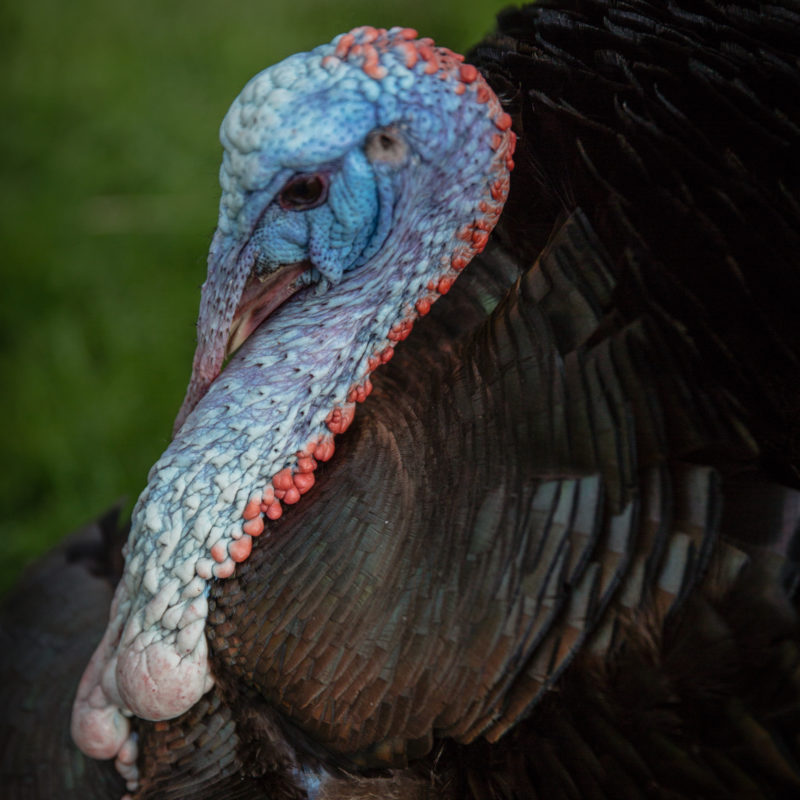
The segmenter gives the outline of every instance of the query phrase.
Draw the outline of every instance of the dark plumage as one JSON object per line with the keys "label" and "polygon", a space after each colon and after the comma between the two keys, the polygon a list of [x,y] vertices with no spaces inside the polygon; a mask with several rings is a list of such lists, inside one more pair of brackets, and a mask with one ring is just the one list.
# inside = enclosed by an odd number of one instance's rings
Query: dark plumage
{"label": "dark plumage", "polygon": [[[135,798],[301,798],[322,765],[335,777],[322,782],[318,798],[781,798],[800,793],[800,656],[797,620],[800,513],[800,178],[800,6],[566,2],[506,11],[492,34],[468,56],[497,92],[519,137],[509,199],[488,246],[374,377],[375,388],[304,501],[288,509],[231,578],[212,583],[207,631],[215,688],[193,709],[172,722],[139,722],[141,786]],[[10,798],[112,798],[124,790],[110,763],[89,761],[68,744],[66,715],[80,672],[105,620],[122,537],[108,518],[56,552],[22,583],[4,610],[2,768]],[[40,609],[67,606],[58,596],[82,604],[67,620]],[[51,650],[60,653],[57,674],[39,674]],[[30,599],[47,590],[43,607]]]}

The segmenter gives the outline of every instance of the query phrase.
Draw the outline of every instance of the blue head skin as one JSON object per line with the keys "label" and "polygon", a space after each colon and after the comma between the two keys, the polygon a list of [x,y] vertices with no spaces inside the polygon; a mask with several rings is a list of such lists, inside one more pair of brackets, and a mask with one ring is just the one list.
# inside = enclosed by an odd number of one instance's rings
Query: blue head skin
{"label": "blue head skin", "polygon": [[[117,591],[107,632],[84,675],[73,712],[73,736],[87,755],[117,758],[131,776],[136,752],[123,709],[148,719],[167,719],[184,713],[213,685],[204,633],[208,580],[228,578],[264,528],[264,519],[309,488],[315,459],[330,457],[332,434],[343,430],[370,372],[408,329],[484,245],[506,198],[513,143],[510,120],[475,69],[409,30],[363,28],[265,70],[248,83],[223,120],[222,200],[201,301],[193,374],[172,443],[152,469],[133,516],[124,575]],[[225,356],[237,351],[217,381]]]}
{"label": "blue head skin", "polygon": [[[300,284],[323,280],[335,285],[386,248],[388,235],[394,232],[398,250],[419,249],[417,261],[454,254],[458,227],[483,219],[491,229],[505,195],[505,187],[493,192],[492,183],[506,181],[513,141],[498,103],[473,68],[460,64],[460,57],[432,47],[430,40],[411,41],[403,28],[380,34],[368,28],[344,35],[310,53],[296,55],[252,78],[234,103],[220,128],[225,151],[221,172],[222,195],[218,227],[211,249],[198,322],[198,347],[186,400],[176,423],[176,431],[219,372],[224,357],[243,341],[247,334],[231,335],[231,326],[255,293],[246,291],[248,279],[265,280],[285,265],[305,263]],[[292,204],[291,181],[309,202]],[[467,262],[475,250],[462,253]],[[478,209],[482,199],[489,210]]]}

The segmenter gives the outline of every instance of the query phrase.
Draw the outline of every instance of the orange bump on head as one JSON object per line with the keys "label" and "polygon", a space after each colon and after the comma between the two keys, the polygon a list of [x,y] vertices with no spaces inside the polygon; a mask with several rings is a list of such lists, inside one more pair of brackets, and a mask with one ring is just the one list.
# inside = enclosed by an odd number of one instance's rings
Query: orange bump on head
{"label": "orange bump on head", "polygon": [[322,437],[315,446],[314,453],[314,458],[318,461],[324,462],[330,460],[334,453],[335,447],[333,437]]}
{"label": "orange bump on head", "polygon": [[339,432],[343,432],[347,430],[351,424],[353,420],[355,412],[354,406],[349,404],[342,407],[342,430]]}
{"label": "orange bump on head", "polygon": [[367,376],[362,384],[357,384],[352,387],[348,393],[348,402],[364,402],[371,393],[373,387],[371,382]]}
{"label": "orange bump on head", "polygon": [[285,491],[293,486],[292,476],[292,472],[290,468],[286,467],[275,475],[272,479],[272,484],[276,491]]}
{"label": "orange bump on head", "polygon": [[509,114],[505,112],[501,112],[495,120],[495,125],[499,130],[503,131],[507,131],[511,126],[512,120]]}
{"label": "orange bump on head", "polygon": [[472,239],[476,249],[478,252],[482,252],[485,247],[487,243],[489,238],[489,234],[485,231],[481,230],[475,230],[472,236]]}
{"label": "orange bump on head", "polygon": [[257,517],[249,520],[243,524],[242,528],[245,534],[252,536],[260,536],[264,529],[264,523],[260,513]]}
{"label": "orange bump on head", "polygon": [[420,40],[417,47],[420,57],[427,62],[424,70],[425,74],[434,74],[439,68],[438,58],[436,53],[431,46],[432,42],[429,44],[423,44],[424,40]]}
{"label": "orange bump on head", "polygon": [[[303,474],[312,473],[317,467],[316,461],[312,455],[306,454],[299,454],[298,456],[297,467],[298,473]],[[297,484],[296,479],[297,475],[294,475],[295,484]]]}
{"label": "orange bump on head", "polygon": [[379,55],[375,48],[370,45],[365,45],[365,59],[362,68],[365,73],[370,77],[379,80],[383,78],[387,75],[387,69],[380,64]]}
{"label": "orange bump on head", "polygon": [[245,520],[251,520],[257,517],[261,512],[261,497],[255,497],[250,499],[246,506],[242,515]]}
{"label": "orange bump on head", "polygon": [[282,502],[286,504],[290,505],[294,504],[298,502],[300,498],[300,493],[298,489],[293,485],[290,489],[286,490],[284,497],[282,498]]}
{"label": "orange bump on head", "polygon": [[300,494],[304,494],[315,484],[315,478],[313,472],[309,471],[307,472],[299,472],[294,475],[294,484]]}
{"label": "orange bump on head", "polygon": [[328,415],[325,422],[329,430],[334,433],[339,433],[338,428],[341,422],[341,411],[339,407],[335,407]]}
{"label": "orange bump on head", "polygon": [[213,545],[210,552],[213,559],[219,563],[224,562],[228,555],[226,543],[220,540]]}
{"label": "orange bump on head", "polygon": [[430,310],[431,306],[431,300],[427,297],[423,297],[416,301],[415,306],[416,311],[420,316],[424,316],[428,314]]}
{"label": "orange bump on head", "polygon": [[274,502],[269,505],[265,513],[268,518],[272,520],[278,520],[282,515],[282,507],[279,501],[275,500]]}
{"label": "orange bump on head", "polygon": [[331,411],[326,419],[326,424],[331,433],[338,434],[345,432],[349,427],[352,422],[354,415],[354,406],[351,402],[344,405],[336,407]]}
{"label": "orange bump on head", "polygon": [[371,44],[378,38],[380,34],[384,34],[387,32],[383,29],[377,29],[371,26],[363,26],[359,28],[363,41],[367,44]]}
{"label": "orange bump on head", "polygon": [[437,289],[439,293],[443,295],[447,294],[452,286],[454,281],[454,276],[448,275],[444,275],[439,281],[437,285]]}
{"label": "orange bump on head", "polygon": [[404,55],[405,59],[405,65],[408,69],[412,69],[416,64],[418,60],[418,55],[415,47],[409,42],[405,42],[398,46],[398,49],[400,49]]}
{"label": "orange bump on head", "polygon": [[340,58],[344,58],[346,56],[355,40],[354,34],[348,33],[341,37],[338,43],[335,51],[335,55]]}
{"label": "orange bump on head", "polygon": [[228,551],[232,560],[238,563],[245,561],[250,554],[252,549],[252,538],[248,535],[244,535],[238,540],[231,542],[228,547]]}
{"label": "orange bump on head", "polygon": [[413,325],[413,320],[409,319],[404,319],[393,325],[386,337],[392,341],[398,342],[405,340],[411,332]]}
{"label": "orange bump on head", "polygon": [[491,184],[490,191],[493,199],[500,201],[505,198],[507,191],[507,181],[504,185],[503,179],[498,179]]}
{"label": "orange bump on head", "polygon": [[219,579],[223,579],[231,577],[235,570],[235,562],[230,557],[221,563],[215,564],[212,571],[215,577]]}
{"label": "orange bump on head", "polygon": [[459,78],[465,83],[472,83],[478,78],[478,71],[473,65],[467,64],[462,64],[459,69]]}
{"label": "orange bump on head", "polygon": [[458,253],[452,258],[451,265],[454,270],[459,271],[463,270],[469,262],[469,257],[462,253]]}
{"label": "orange bump on head", "polygon": [[368,62],[365,62],[364,67],[364,72],[370,77],[376,80],[381,80],[388,74],[386,69],[381,64],[372,64]]}

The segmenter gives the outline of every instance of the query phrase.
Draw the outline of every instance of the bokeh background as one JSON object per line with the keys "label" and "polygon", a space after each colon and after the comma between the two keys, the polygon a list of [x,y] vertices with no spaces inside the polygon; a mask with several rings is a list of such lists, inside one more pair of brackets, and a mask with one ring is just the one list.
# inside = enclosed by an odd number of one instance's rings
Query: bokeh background
{"label": "bokeh background", "polygon": [[144,484],[148,469],[165,447],[189,374],[194,344],[194,323],[207,250],[217,215],[218,126],[228,106],[250,75],[294,52],[308,49],[360,24],[410,26],[461,53],[492,29],[494,16],[509,0],[422,0],[357,2],[353,0],[136,0],[28,0],[0,5],[0,573],[0,593],[9,587],[26,564],[54,543],[125,496],[129,509]]}

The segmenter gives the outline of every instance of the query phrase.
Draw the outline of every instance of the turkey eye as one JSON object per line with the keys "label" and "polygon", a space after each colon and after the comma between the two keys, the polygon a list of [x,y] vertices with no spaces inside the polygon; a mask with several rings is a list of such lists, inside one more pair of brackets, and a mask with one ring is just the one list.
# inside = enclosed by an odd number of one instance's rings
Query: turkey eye
{"label": "turkey eye", "polygon": [[290,210],[306,210],[314,208],[324,203],[327,198],[328,181],[326,176],[321,174],[309,174],[307,175],[298,175],[290,179],[281,190],[278,196],[278,202],[283,209]]}

